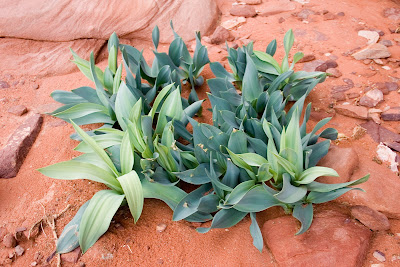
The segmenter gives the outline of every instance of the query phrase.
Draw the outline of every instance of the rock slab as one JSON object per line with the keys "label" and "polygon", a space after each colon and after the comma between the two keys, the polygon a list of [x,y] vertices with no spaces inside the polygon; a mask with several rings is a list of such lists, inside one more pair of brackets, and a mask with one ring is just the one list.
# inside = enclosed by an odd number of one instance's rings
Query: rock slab
{"label": "rock slab", "polygon": [[362,97],[361,98],[359,102],[361,106],[364,106],[372,108],[374,107],[384,100],[382,91],[378,89],[374,89],[369,91]]}
{"label": "rock slab", "polygon": [[104,40],[88,39],[81,39],[68,42],[50,42],[27,40],[8,38],[0,38],[0,56],[3,60],[0,61],[0,69],[6,69],[11,72],[15,72],[19,74],[43,76],[64,74],[79,70],[77,66],[71,61],[72,55],[69,49],[71,48],[82,58],[88,60],[91,51],[93,50],[95,59],[105,42]]}
{"label": "rock slab", "polygon": [[400,121],[400,107],[393,107],[395,108],[390,108],[390,109],[386,111],[381,114],[381,118],[386,121]]}
{"label": "rock slab", "polygon": [[360,119],[368,119],[368,110],[366,107],[350,105],[338,105],[334,107],[334,108],[337,113],[345,116]]}
{"label": "rock slab", "polygon": [[368,207],[366,206],[359,205],[351,207],[351,212],[352,216],[362,223],[364,225],[373,231],[388,230],[390,229],[390,223],[387,217],[383,214],[382,213]]}
{"label": "rock slab", "polygon": [[151,40],[151,32],[155,25],[159,26],[161,43],[172,42],[173,35],[169,23],[173,17],[174,28],[185,41],[194,40],[195,32],[199,31],[204,35],[208,34],[215,26],[218,19],[219,11],[216,1],[212,0],[145,0],[128,0],[124,1],[114,0],[107,1],[97,0],[89,0],[75,1],[71,0],[51,1],[31,0],[27,2],[23,0],[3,0],[0,9],[0,37],[9,37],[35,40],[56,41],[68,41],[87,38],[107,40],[114,31],[118,36],[126,38],[137,38]]}
{"label": "rock slab", "polygon": [[316,180],[319,182],[332,184],[333,183],[343,183],[348,182],[359,164],[359,160],[358,156],[356,152],[353,148],[341,148],[337,146],[332,145],[329,149],[328,154],[323,158],[321,160],[317,165],[332,168],[338,172],[339,177],[321,177]]}
{"label": "rock slab", "polygon": [[43,120],[42,116],[39,114],[35,114],[27,119],[23,124],[18,127],[9,139],[5,147],[0,150],[0,178],[11,178],[16,176],[23,162],[35,140],[40,131]]}
{"label": "rock slab", "polygon": [[373,43],[362,50],[357,52],[352,55],[354,58],[358,60],[373,59],[387,58],[391,56],[391,54],[386,46],[378,43]]}
{"label": "rock slab", "polygon": [[304,266],[311,266],[315,267],[324,266],[361,266],[368,250],[368,246],[371,235],[371,231],[347,216],[335,211],[324,211],[320,213],[317,213],[310,228],[306,233],[296,236],[295,235],[299,228],[299,224],[297,220],[290,216],[279,217],[268,221],[264,224],[262,232],[266,243],[274,256],[279,266],[291,267]]}
{"label": "rock slab", "polygon": [[231,7],[230,14],[234,16],[245,17],[253,17],[257,15],[255,8],[251,6],[247,5],[235,5]]}

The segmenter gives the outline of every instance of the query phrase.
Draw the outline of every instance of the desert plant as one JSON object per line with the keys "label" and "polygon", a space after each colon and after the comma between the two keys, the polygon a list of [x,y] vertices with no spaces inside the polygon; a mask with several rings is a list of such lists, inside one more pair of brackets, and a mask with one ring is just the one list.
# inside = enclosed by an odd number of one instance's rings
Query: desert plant
{"label": "desert plant", "polygon": [[171,20],[170,26],[174,34],[174,39],[170,45],[167,53],[161,52],[158,51],[159,39],[159,30],[157,26],[153,29],[152,38],[154,48],[153,52],[155,56],[151,67],[147,64],[141,52],[134,47],[123,45],[121,46],[127,67],[134,73],[140,72],[142,77],[151,85],[155,85],[158,77],[159,73],[165,73],[165,77],[170,76],[172,81],[177,85],[181,85],[181,81],[184,83],[190,82],[191,86],[191,92],[189,96],[188,103],[192,103],[199,100],[194,87],[202,85],[204,80],[202,76],[200,75],[205,65],[209,63],[207,48],[201,44],[201,36],[199,32],[196,33],[196,45],[193,56],[192,58],[183,40],[175,31]]}
{"label": "desert plant", "polygon": [[230,67],[233,72],[232,74],[226,71],[220,63],[216,62],[209,63],[215,76],[233,83],[240,89],[244,91],[248,88],[256,87],[258,92],[267,91],[271,93],[277,90],[283,91],[284,97],[291,101],[296,100],[308,92],[309,85],[316,79],[320,82],[324,81],[326,74],[322,72],[306,72],[302,71],[294,72],[294,65],[304,56],[302,52],[297,52],[293,57],[292,62],[289,66],[289,54],[294,42],[294,36],[291,29],[285,34],[284,43],[285,55],[280,65],[273,57],[276,51],[276,40],[273,40],[268,46],[265,52],[257,51],[253,51],[253,44],[252,42],[245,46],[235,49],[227,47],[229,55],[228,60]]}
{"label": "desert plant", "polygon": [[[155,57],[151,69],[147,64],[141,52],[132,46],[120,44],[117,35],[113,32],[108,43],[108,65],[104,71],[95,66],[93,52],[88,62],[81,58],[72,50],[74,61],[83,74],[95,83],[95,89],[87,86],[75,89],[70,92],[55,90],[51,95],[55,100],[65,105],[49,114],[67,121],[72,120],[79,125],[98,123],[105,123],[104,127],[112,127],[116,122],[124,124],[118,118],[119,109],[124,109],[125,102],[134,98],[143,100],[144,109],[147,113],[151,108],[150,104],[154,101],[160,89],[172,83],[181,89],[181,80],[184,82],[189,81],[193,87],[188,100],[182,99],[184,109],[199,100],[194,87],[200,85],[204,82],[200,74],[205,65],[209,63],[207,48],[200,43],[200,33],[196,33],[196,48],[192,59],[183,40],[174,30],[171,21],[171,27],[174,33],[175,39],[170,45],[168,54],[158,52],[159,32],[157,25],[153,31],[153,41],[155,48]],[[125,82],[121,81],[123,64],[127,70]],[[118,67],[117,56],[121,50],[123,62]],[[142,84],[142,78],[148,82]]]}
{"label": "desert plant", "polygon": [[263,124],[263,130],[268,139],[267,146],[258,141],[257,147],[252,145],[250,139],[243,130],[232,130],[230,135],[219,131],[216,127],[204,125],[193,126],[195,142],[201,140],[202,144],[197,144],[202,150],[204,162],[199,163],[203,170],[196,168],[176,175],[184,181],[201,185],[200,187],[183,198],[174,211],[174,220],[179,220],[196,212],[204,212],[215,213],[211,226],[207,228],[197,228],[198,232],[204,233],[213,228],[225,228],[233,226],[244,218],[249,213],[252,220],[250,231],[254,241],[254,245],[261,251],[263,246],[263,242],[260,230],[256,220],[256,213],[274,206],[281,206],[288,213],[292,213],[294,217],[300,221],[302,226],[297,234],[303,233],[310,227],[313,217],[313,204],[317,204],[330,201],[353,189],[360,189],[349,187],[366,181],[369,175],[354,181],[338,184],[326,184],[314,181],[321,176],[339,176],[333,169],[315,166],[326,153],[327,148],[321,147],[314,150],[315,145],[307,146],[309,140],[316,137],[315,133],[316,129],[301,138],[298,107],[295,107],[287,125],[280,131],[272,124],[264,119]]}
{"label": "desert plant", "polygon": [[[60,238],[57,250],[60,254],[75,247],[70,243],[77,245],[76,233],[78,233],[80,245],[84,253],[107,230],[113,216],[119,207],[126,201],[136,222],[141,214],[144,197],[158,198],[163,200],[173,209],[177,203],[186,194],[174,185],[177,181],[174,172],[183,171],[187,166],[192,167],[191,158],[175,146],[176,140],[179,136],[174,133],[173,122],[178,120],[183,126],[187,124],[186,116],[192,117],[199,109],[202,101],[195,102],[187,108],[183,109],[179,90],[171,84],[161,90],[155,99],[151,110],[146,115],[141,97],[137,100],[128,96],[128,90],[123,94],[125,102],[121,103],[117,100],[116,113],[117,119],[123,131],[111,128],[102,128],[95,131],[96,135],[90,136],[71,121],[76,131],[83,141],[77,146],[75,150],[86,153],[72,160],[55,164],[38,170],[43,174],[52,178],[63,179],[80,179],[84,178],[103,183],[112,189],[97,192],[89,203],[73,222],[74,227],[66,227],[64,237]],[[209,215],[204,216],[197,214],[188,220],[201,221],[210,219]],[[123,92],[124,88],[120,88],[119,92]]]}

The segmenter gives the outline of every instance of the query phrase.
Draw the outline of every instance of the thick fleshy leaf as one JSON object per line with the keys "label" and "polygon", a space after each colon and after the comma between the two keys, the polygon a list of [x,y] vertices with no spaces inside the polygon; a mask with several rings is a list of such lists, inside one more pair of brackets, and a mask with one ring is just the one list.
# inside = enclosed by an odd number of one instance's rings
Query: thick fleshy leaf
{"label": "thick fleshy leaf", "polygon": [[123,175],[128,173],[132,170],[134,163],[134,148],[130,141],[129,133],[130,132],[126,131],[122,139],[122,141],[120,151],[121,168],[121,172]]}
{"label": "thick fleshy leaf", "polygon": [[114,32],[113,32],[109,39],[108,44],[108,50],[109,54],[108,61],[108,65],[110,69],[113,73],[116,73],[117,67],[117,58],[118,54],[119,40],[117,34]]}
{"label": "thick fleshy leaf", "polygon": [[272,56],[274,56],[275,52],[276,52],[277,44],[276,39],[275,39],[271,41],[268,45],[266,49],[266,53]]}
{"label": "thick fleshy leaf", "polygon": [[250,166],[254,166],[259,167],[264,164],[268,164],[268,163],[267,159],[257,154],[253,153],[245,153],[241,154],[235,154],[239,157]]}
{"label": "thick fleshy leaf", "polygon": [[59,254],[67,253],[72,251],[79,246],[79,228],[82,217],[90,201],[86,201],[80,208],[72,220],[64,227],[63,231],[59,237],[57,241],[56,248],[56,252]]}
{"label": "thick fleshy leaf", "polygon": [[104,89],[104,83],[103,85],[104,77],[100,77],[97,75],[94,56],[93,52],[91,52],[90,57],[90,71],[92,75],[94,83],[95,83],[96,91],[98,97],[102,104],[107,108],[109,108],[110,107],[109,102],[109,97]]}
{"label": "thick fleshy leaf", "polygon": [[137,101],[137,100],[130,90],[124,82],[121,82],[116,98],[115,103],[115,111],[118,122],[122,129],[126,131],[127,130],[127,126],[125,121],[124,118],[126,119],[130,117],[130,113],[132,108]]}
{"label": "thick fleshy leaf", "polygon": [[256,67],[254,63],[249,55],[246,55],[246,58],[247,62],[242,84],[242,94],[244,98],[248,101],[253,101],[253,100],[258,98],[263,91],[263,90],[260,85],[258,78],[258,72]]}
{"label": "thick fleshy leaf", "polygon": [[324,140],[326,141],[323,141],[307,147],[307,149],[309,149],[312,151],[310,155],[308,160],[308,164],[307,168],[313,167],[328,153],[330,145],[330,141],[328,140]]}
{"label": "thick fleshy leaf", "polygon": [[[98,145],[100,147],[103,149],[110,147],[114,145],[118,145],[121,144],[122,138],[120,135],[112,134],[114,133],[108,133],[110,134],[94,135],[93,134],[92,138]],[[84,142],[80,142],[78,146],[73,149],[75,150],[84,153],[90,153],[94,152],[91,146]]]}
{"label": "thick fleshy leaf", "polygon": [[[90,65],[89,61],[87,61],[81,58],[70,48],[70,50],[73,56],[74,60],[73,62],[74,62],[82,73],[88,78],[92,81],[94,81],[93,76],[90,69]],[[96,65],[95,70],[96,74],[100,81],[103,81],[103,73],[100,68],[99,69]]]}
{"label": "thick fleshy leaf", "polygon": [[247,147],[247,139],[246,135],[243,131],[239,130],[239,131],[236,130],[235,132],[234,130],[230,136],[228,143],[228,147],[232,152],[237,154],[246,153],[248,152]]}
{"label": "thick fleshy leaf", "polygon": [[142,212],[144,200],[143,191],[142,187],[141,182],[136,172],[137,171],[132,170],[132,171],[124,175],[117,178],[120,183],[124,193],[131,213],[134,219],[135,224],[140,216]]}
{"label": "thick fleshy leaf", "polygon": [[173,210],[175,209],[178,204],[187,194],[181,189],[175,186],[162,185],[162,184],[155,182],[151,182],[146,179],[142,179],[142,186],[144,198],[151,198],[158,199],[164,202]]}
{"label": "thick fleshy leaf", "polygon": [[280,88],[281,84],[294,73],[292,72],[294,71],[290,70],[279,75],[271,84],[268,89],[268,93],[271,94]]}
{"label": "thick fleshy leaf", "polygon": [[167,117],[180,120],[182,117],[183,113],[182,100],[181,102],[180,91],[176,89],[168,95],[168,96],[165,100],[161,108],[159,115],[155,132],[155,134],[161,134],[164,128],[168,121],[167,122]]}
{"label": "thick fleshy leaf", "polygon": [[254,51],[255,56],[262,61],[266,62],[270,64],[276,69],[278,73],[281,73],[281,69],[278,62],[273,58],[270,54],[259,51]]}
{"label": "thick fleshy leaf", "polygon": [[227,197],[224,203],[224,205],[234,205],[238,203],[251,188],[255,185],[255,181],[254,180],[250,180],[241,183],[234,188]]}
{"label": "thick fleshy leaf", "polygon": [[284,47],[286,55],[289,55],[289,53],[293,45],[294,41],[294,35],[292,30],[291,29],[285,34],[284,39]]}
{"label": "thick fleshy leaf", "polygon": [[179,203],[174,210],[173,219],[174,221],[178,221],[184,219],[189,216],[195,213],[200,202],[201,197],[205,195],[206,193],[212,189],[212,187],[210,183],[201,186],[197,189],[191,192],[184,197]]}
{"label": "thick fleshy leaf", "polygon": [[201,197],[200,202],[197,209],[202,212],[207,213],[212,213],[218,211],[218,206],[220,199],[216,194],[208,194],[208,195]]}
{"label": "thick fleshy leaf", "polygon": [[211,62],[210,65],[210,67],[214,75],[218,78],[226,79],[230,82],[236,81],[235,80],[232,74],[227,71],[226,70],[222,65],[221,63],[217,62]]}
{"label": "thick fleshy leaf", "polygon": [[295,234],[297,235],[301,234],[307,231],[311,225],[313,218],[313,205],[311,204],[307,204],[305,205],[301,204],[297,204],[294,206],[293,213],[293,217],[294,217],[301,222],[301,227],[299,231]]}
{"label": "thick fleshy leaf", "polygon": [[156,50],[157,50],[159,42],[159,29],[157,25],[153,28],[152,34],[152,38],[153,44]]}
{"label": "thick fleshy leaf", "polygon": [[228,228],[235,225],[243,219],[247,214],[247,212],[243,212],[233,209],[223,209],[216,213],[214,217],[210,228],[199,228],[195,229],[200,233],[205,233],[209,231],[210,229],[215,228]]}
{"label": "thick fleshy leaf", "polygon": [[80,87],[72,90],[71,92],[72,92],[77,95],[89,102],[92,103],[102,105],[102,103],[98,97],[95,89],[85,86],[84,87]]}
{"label": "thick fleshy leaf", "polygon": [[120,86],[122,73],[122,63],[119,65],[113,80],[113,84],[112,89],[113,87],[113,92],[115,95],[118,91]]}
{"label": "thick fleshy leaf", "polygon": [[124,200],[125,196],[115,191],[109,190],[103,190],[96,193],[92,198],[82,217],[80,225],[79,234],[79,243],[81,247],[83,254],[107,231],[113,217]]}
{"label": "thick fleshy leaf", "polygon": [[204,184],[210,182],[210,180],[205,171],[207,169],[209,169],[209,163],[203,163],[199,165],[194,169],[190,169],[182,172],[175,172],[174,174],[180,179],[188,183],[197,185]]}
{"label": "thick fleshy leaf", "polygon": [[264,245],[263,239],[260,228],[256,219],[256,213],[252,212],[251,211],[250,216],[252,222],[250,226],[250,233],[253,239],[253,244],[261,253]]}
{"label": "thick fleshy leaf", "polygon": [[300,110],[296,109],[293,114],[286,130],[285,135],[282,131],[281,143],[280,148],[280,152],[288,148],[296,153],[287,153],[287,160],[296,166],[296,174],[300,174],[303,170],[303,153],[302,142],[300,134],[299,121],[299,111]]}
{"label": "thick fleshy leaf", "polygon": [[246,193],[246,195],[233,207],[237,210],[245,212],[259,212],[274,206],[280,206],[283,204],[278,200],[269,192],[262,186],[257,186],[252,189]]}
{"label": "thick fleshy leaf", "polygon": [[285,173],[284,175],[283,173],[283,185],[282,190],[278,193],[273,196],[278,199],[280,201],[286,203],[294,203],[304,198],[304,197],[307,193],[307,189],[305,186],[301,186],[297,187],[292,185],[291,183],[291,179],[289,175],[290,174]]}
{"label": "thick fleshy leaf", "polygon": [[365,191],[359,188],[345,187],[346,188],[342,188],[327,192],[310,192],[307,197],[307,202],[318,204],[330,201],[335,199],[346,193],[351,190],[359,190],[365,192]]}
{"label": "thick fleshy leaf", "polygon": [[53,111],[52,115],[58,117],[62,119],[73,119],[80,118],[87,115],[94,113],[103,113],[107,115],[108,115],[108,110],[104,106],[92,103],[80,103],[60,112],[54,113]]}
{"label": "thick fleshy leaf", "polygon": [[217,187],[221,190],[230,192],[231,191],[234,189],[222,183],[219,179],[215,173],[214,168],[213,170],[213,165],[211,162],[210,167],[210,171],[206,170],[205,171],[211,182],[214,186],[214,188]]}
{"label": "thick fleshy leaf", "polygon": [[87,100],[77,95],[72,92],[59,90],[55,90],[50,95],[54,100],[63,104],[75,104],[88,102]]}
{"label": "thick fleshy leaf", "polygon": [[90,146],[95,153],[107,164],[110,169],[115,175],[115,176],[119,176],[119,174],[117,170],[109,157],[105,151],[97,144],[95,140],[91,137],[84,131],[72,121],[71,122],[75,130],[86,144]]}
{"label": "thick fleshy leaf", "polygon": [[98,182],[102,183],[115,190],[122,192],[121,188],[119,184],[114,175],[109,172],[108,171],[90,163],[82,162],[74,160],[69,161],[61,162],[37,170],[47,176],[51,178],[67,180],[87,179]]}
{"label": "thick fleshy leaf", "polygon": [[356,180],[347,182],[345,183],[331,184],[327,184],[316,182],[315,181],[310,183],[306,185],[308,190],[310,191],[321,192],[327,192],[342,188],[349,186],[352,186],[360,184],[366,182],[369,178],[370,175],[369,174],[365,176]]}
{"label": "thick fleshy leaf", "polygon": [[299,184],[308,184],[312,182],[317,178],[323,176],[330,176],[337,177],[339,176],[337,172],[334,169],[326,167],[316,166],[317,167],[312,167],[304,171],[299,178],[295,182]]}
{"label": "thick fleshy leaf", "polygon": [[233,163],[237,166],[241,168],[246,169],[247,172],[253,172],[253,170],[250,165],[245,162],[242,158],[238,156],[239,155],[232,152],[232,151],[227,148],[226,148],[228,152]]}

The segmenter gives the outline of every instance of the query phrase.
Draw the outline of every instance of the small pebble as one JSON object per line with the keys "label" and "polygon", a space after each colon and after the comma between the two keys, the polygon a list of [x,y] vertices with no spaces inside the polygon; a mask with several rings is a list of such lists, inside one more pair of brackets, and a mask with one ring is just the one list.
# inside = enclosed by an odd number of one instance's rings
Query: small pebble
{"label": "small pebble", "polygon": [[17,242],[16,241],[15,237],[10,233],[6,235],[5,235],[3,239],[3,245],[8,248],[13,248],[15,247]]}
{"label": "small pebble", "polygon": [[374,258],[381,262],[385,262],[386,261],[385,254],[382,252],[378,250],[375,250],[373,254]]}
{"label": "small pebble", "polygon": [[15,247],[15,251],[17,256],[22,256],[25,250],[24,248],[19,245]]}
{"label": "small pebble", "polygon": [[9,88],[11,86],[5,81],[0,81],[0,88],[5,89],[5,88]]}
{"label": "small pebble", "polygon": [[156,231],[161,233],[162,232],[166,229],[167,225],[163,223],[162,224],[158,224],[156,228]]}
{"label": "small pebble", "polygon": [[39,89],[39,85],[35,83],[35,84],[32,85],[32,88],[36,90]]}

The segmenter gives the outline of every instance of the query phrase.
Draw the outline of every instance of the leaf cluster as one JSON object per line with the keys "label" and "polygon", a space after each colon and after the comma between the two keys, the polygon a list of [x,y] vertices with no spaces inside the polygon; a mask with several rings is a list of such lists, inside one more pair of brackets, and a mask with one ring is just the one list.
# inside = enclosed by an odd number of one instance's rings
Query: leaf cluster
{"label": "leaf cluster", "polygon": [[[52,93],[52,98],[65,105],[51,114],[72,123],[76,133],[72,137],[81,141],[75,149],[83,154],[69,161],[59,163],[40,169],[41,173],[56,179],[87,179],[107,185],[110,189],[97,192],[92,199],[83,205],[74,218],[64,229],[57,246],[57,253],[66,253],[80,245],[83,252],[87,251],[108,228],[113,216],[121,205],[128,205],[135,222],[139,219],[143,208],[144,198],[156,198],[162,200],[174,211],[173,220],[185,220],[197,222],[213,221],[209,228],[197,228],[198,232],[205,233],[214,228],[226,228],[238,224],[248,213],[252,221],[250,230],[255,246],[261,251],[264,244],[256,218],[256,213],[278,205],[299,220],[302,226],[297,234],[303,233],[310,227],[313,217],[313,205],[332,200],[347,192],[358,188],[350,187],[366,181],[368,176],[347,183],[326,184],[315,181],[320,176],[339,176],[335,170],[316,165],[328,152],[330,141],[337,138],[337,131],[332,128],[321,129],[329,122],[330,118],[323,119],[308,133],[307,126],[311,111],[311,103],[304,107],[306,97],[313,88],[325,79],[325,73],[294,72],[294,64],[303,57],[303,53],[296,53],[289,65],[289,56],[294,40],[292,31],[287,32],[284,39],[285,55],[280,65],[273,57],[276,51],[276,40],[272,41],[264,52],[254,51],[252,43],[239,49],[228,48],[231,73],[225,70],[220,63],[209,63],[216,78],[207,81],[210,91],[208,95],[211,104],[213,125],[199,123],[193,118],[201,109],[202,100],[198,100],[195,87],[204,83],[200,73],[209,61],[206,48],[200,42],[200,34],[196,33],[196,48],[192,57],[182,39],[174,30],[171,22],[174,38],[167,53],[158,52],[159,30],[155,27],[152,34],[155,56],[151,68],[147,63],[142,52],[131,46],[119,44],[117,36],[113,34],[108,42],[109,61],[104,72],[95,66],[93,53],[88,62],[82,59],[72,51],[77,67],[95,84],[95,88],[81,87],[68,92],[56,91]],[[102,127],[86,133],[77,125],[104,123]],[[182,83],[191,83],[191,92],[187,100],[181,96]],[[178,187],[185,182],[199,187],[188,194]],[[118,53],[122,54],[122,63],[118,64]],[[125,81],[121,78],[123,67],[126,73]],[[189,122],[193,129],[192,133],[186,129]],[[287,105],[289,101],[295,101],[290,110]]]}

